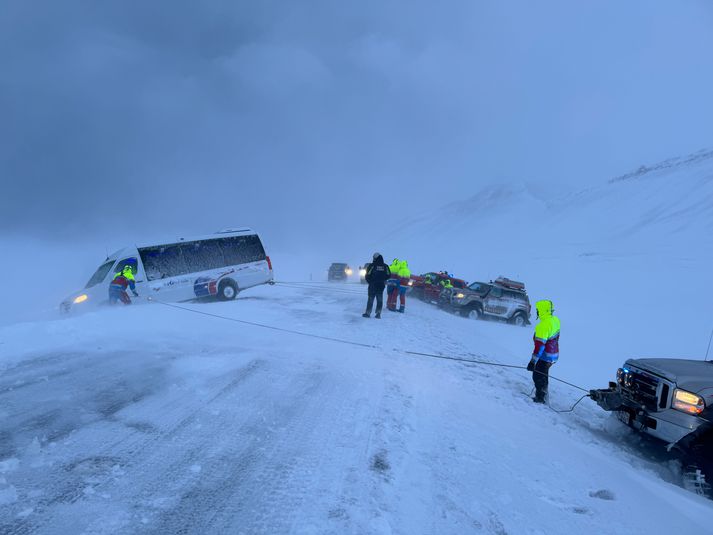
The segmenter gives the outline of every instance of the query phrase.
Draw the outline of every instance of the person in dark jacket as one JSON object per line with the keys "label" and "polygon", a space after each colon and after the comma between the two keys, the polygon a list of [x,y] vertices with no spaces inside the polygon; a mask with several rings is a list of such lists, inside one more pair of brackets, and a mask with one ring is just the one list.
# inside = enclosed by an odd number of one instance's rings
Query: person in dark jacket
{"label": "person in dark jacket", "polygon": [[368,284],[368,295],[367,308],[362,317],[369,318],[373,307],[374,299],[376,299],[376,310],[375,316],[378,320],[381,316],[381,312],[383,305],[383,294],[386,282],[389,278],[391,274],[389,267],[384,263],[383,256],[379,253],[374,253],[372,263],[367,265],[367,272],[365,278]]}

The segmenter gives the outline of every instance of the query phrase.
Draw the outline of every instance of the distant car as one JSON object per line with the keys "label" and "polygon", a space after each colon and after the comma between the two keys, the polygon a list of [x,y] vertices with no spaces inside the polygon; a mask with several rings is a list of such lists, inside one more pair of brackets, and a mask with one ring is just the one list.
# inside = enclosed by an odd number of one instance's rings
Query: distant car
{"label": "distant car", "polygon": [[336,281],[345,280],[352,275],[352,269],[345,263],[332,263],[329,268],[328,273],[328,281]]}
{"label": "distant car", "polygon": [[452,292],[448,306],[455,312],[473,319],[500,319],[519,326],[529,325],[531,306],[523,283],[502,277],[488,283],[480,282],[474,282],[461,290]]}
{"label": "distant car", "polygon": [[365,276],[366,277],[367,270],[370,264],[366,263],[365,265],[361,266],[359,266],[359,269],[360,283],[365,284],[367,283]]}
{"label": "distant car", "polygon": [[442,302],[441,296],[443,288],[442,281],[446,279],[450,280],[451,284],[454,289],[463,289],[468,285],[465,280],[456,278],[442,273],[430,272],[420,275],[411,275],[410,285],[414,296],[424,301],[437,304]]}

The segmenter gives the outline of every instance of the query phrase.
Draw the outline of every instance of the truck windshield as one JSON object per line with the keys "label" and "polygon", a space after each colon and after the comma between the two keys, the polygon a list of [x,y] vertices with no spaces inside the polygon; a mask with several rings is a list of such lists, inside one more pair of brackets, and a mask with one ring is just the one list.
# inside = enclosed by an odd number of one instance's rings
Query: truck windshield
{"label": "truck windshield", "polygon": [[114,259],[106,262],[100,266],[92,276],[88,282],[85,288],[90,288],[102,282],[105,278],[109,272],[111,268],[114,263]]}

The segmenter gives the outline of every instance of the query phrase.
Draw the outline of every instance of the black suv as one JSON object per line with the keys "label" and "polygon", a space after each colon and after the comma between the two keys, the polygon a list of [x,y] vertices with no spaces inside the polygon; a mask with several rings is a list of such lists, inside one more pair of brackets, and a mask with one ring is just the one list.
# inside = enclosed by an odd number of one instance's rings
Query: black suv
{"label": "black suv", "polygon": [[328,273],[328,281],[343,281],[347,279],[352,273],[352,269],[345,263],[332,263],[329,268]]}

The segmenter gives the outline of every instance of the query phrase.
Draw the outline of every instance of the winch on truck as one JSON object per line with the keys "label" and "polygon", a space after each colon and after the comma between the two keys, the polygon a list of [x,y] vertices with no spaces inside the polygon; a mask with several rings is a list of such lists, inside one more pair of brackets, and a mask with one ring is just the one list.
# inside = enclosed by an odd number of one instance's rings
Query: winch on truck
{"label": "winch on truck", "polygon": [[623,366],[617,370],[617,382],[611,382],[608,389],[590,390],[590,396],[603,410],[616,412],[620,420],[637,431],[645,433],[659,440],[680,456],[683,466],[684,486],[697,493],[713,498],[711,487],[713,483],[713,362],[670,358],[628,359]]}

